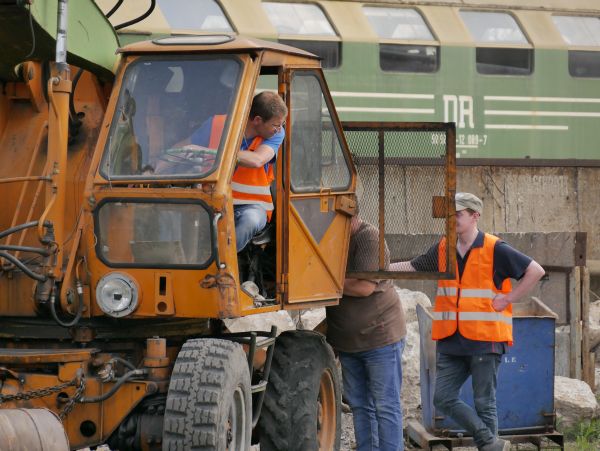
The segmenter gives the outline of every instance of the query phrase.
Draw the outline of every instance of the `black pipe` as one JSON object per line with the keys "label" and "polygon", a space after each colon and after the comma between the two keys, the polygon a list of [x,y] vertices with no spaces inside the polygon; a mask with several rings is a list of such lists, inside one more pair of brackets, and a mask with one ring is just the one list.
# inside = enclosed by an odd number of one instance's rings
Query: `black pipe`
{"label": "black pipe", "polygon": [[148,374],[148,370],[144,369],[136,369],[126,373],[118,379],[111,389],[107,392],[101,395],[93,397],[83,397],[78,400],[78,402],[83,403],[93,403],[100,402],[104,401],[114,395],[119,388],[126,382],[134,377],[139,376],[144,376]]}
{"label": "black pipe", "polygon": [[77,72],[72,81],[72,88],[71,93],[69,97],[69,108],[71,119],[74,123],[78,125],[81,121],[79,118],[78,114],[75,110],[74,103],[74,97],[77,85],[81,76],[84,70],[80,68]]}
{"label": "black pipe", "polygon": [[47,249],[27,246],[9,245],[0,245],[0,250],[5,251],[17,251],[35,253],[39,254],[43,256],[47,256],[51,254],[46,250]]}
{"label": "black pipe", "polygon": [[56,298],[55,289],[53,289],[50,299],[50,311],[53,318],[60,326],[65,327],[73,327],[78,323],[82,316],[84,303],[83,296],[83,289],[80,282],[78,280],[76,283],[77,287],[78,299],[79,303],[77,309],[75,317],[69,322],[62,321],[58,316],[56,310]]}
{"label": "black pipe", "polygon": [[0,258],[4,258],[12,263],[20,269],[24,273],[29,277],[35,280],[42,282],[46,281],[47,279],[46,275],[39,274],[34,272],[18,259],[12,255],[6,252],[0,251]]}
{"label": "black pipe", "polygon": [[11,234],[19,231],[24,229],[34,227],[38,225],[39,221],[30,221],[32,222],[25,223],[5,230],[1,232],[0,233],[0,239]]}
{"label": "black pipe", "polygon": [[137,18],[123,23],[115,26],[114,27],[115,30],[119,30],[139,22],[143,20],[151,14],[155,8],[156,4],[156,0],[151,0],[151,4],[148,10],[142,15]]}
{"label": "black pipe", "polygon": [[113,361],[118,362],[132,370],[136,370],[137,368],[130,362],[123,358],[117,356],[113,356],[112,358],[111,356],[111,360],[115,360]]}
{"label": "black pipe", "polygon": [[116,4],[113,7],[106,15],[107,19],[108,18],[114,14],[120,7],[124,0],[118,0]]}

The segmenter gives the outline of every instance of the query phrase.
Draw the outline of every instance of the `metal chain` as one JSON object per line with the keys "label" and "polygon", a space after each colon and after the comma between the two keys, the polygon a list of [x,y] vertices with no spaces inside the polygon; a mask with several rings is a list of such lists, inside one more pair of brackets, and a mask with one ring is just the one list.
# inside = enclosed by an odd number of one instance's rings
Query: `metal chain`
{"label": "metal chain", "polygon": [[72,380],[55,386],[13,394],[0,394],[0,404],[12,401],[20,401],[46,397],[53,394],[61,391],[71,386],[78,387],[73,397],[69,398],[59,415],[62,421],[73,408],[75,403],[82,395],[85,388],[85,380],[81,373],[80,369]]}
{"label": "metal chain", "polygon": [[81,376],[82,377],[78,377],[79,381],[79,385],[74,394],[67,402],[59,414],[61,421],[72,411],[74,407],[76,402],[81,398],[85,389],[85,378]]}

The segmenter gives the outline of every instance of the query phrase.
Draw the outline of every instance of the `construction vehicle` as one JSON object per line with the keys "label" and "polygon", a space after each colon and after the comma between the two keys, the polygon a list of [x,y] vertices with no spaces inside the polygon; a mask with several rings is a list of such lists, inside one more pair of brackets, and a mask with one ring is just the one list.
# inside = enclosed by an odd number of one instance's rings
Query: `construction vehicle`
{"label": "construction vehicle", "polygon": [[[0,103],[0,166],[2,186],[0,304],[0,368],[2,417],[8,425],[0,437],[0,449],[65,449],[65,431],[71,450],[106,443],[113,449],[249,449],[253,428],[263,449],[339,449],[340,436],[340,381],[332,350],[320,334],[310,331],[286,332],[275,341],[276,331],[228,334],[220,320],[273,311],[335,304],[341,295],[349,236],[349,221],[355,210],[355,172],[318,60],[314,55],[283,45],[224,35],[167,38],[118,48],[113,29],[92,1],[0,1],[3,48]],[[272,76],[289,109],[286,140],[277,161],[276,216],[270,236],[262,236],[245,257],[252,265],[239,270],[230,183],[257,80]],[[214,147],[191,153],[175,146],[215,113],[227,116],[221,137]],[[240,289],[241,277],[259,281],[260,295]],[[58,36],[43,32],[52,28],[54,17]],[[93,45],[114,47],[102,52]]]}
{"label": "construction vehicle", "polygon": [[[229,333],[222,320],[270,312],[335,305],[342,294],[351,218],[356,212],[356,172],[317,56],[285,45],[223,34],[165,37],[120,47],[112,25],[92,0],[0,0],[0,81],[0,185],[2,189],[0,223],[0,386],[0,449],[75,449],[102,444],[121,450],[191,449],[244,450],[258,442],[262,450],[340,449],[341,389],[333,352],[321,334],[310,330]],[[285,140],[276,162],[275,220],[241,255],[237,255],[230,183],[256,87],[271,83],[288,105]],[[205,149],[190,151],[177,145],[215,115],[225,116],[221,137]],[[240,283],[254,280],[259,292],[244,291]]]}

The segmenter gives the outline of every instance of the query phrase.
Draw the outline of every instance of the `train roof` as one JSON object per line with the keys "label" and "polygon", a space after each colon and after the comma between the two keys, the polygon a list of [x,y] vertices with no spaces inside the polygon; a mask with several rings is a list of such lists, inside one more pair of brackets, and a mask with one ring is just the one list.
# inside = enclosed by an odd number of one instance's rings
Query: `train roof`
{"label": "train roof", "polygon": [[[540,9],[549,11],[558,10],[562,10],[600,12],[600,3],[596,0],[491,0],[423,0],[419,1],[411,0],[372,0],[368,1],[362,0],[328,0],[334,2],[347,2],[360,3],[369,5],[378,4],[394,6],[405,5],[420,5],[453,6],[458,7],[462,6],[501,9]],[[298,2],[298,0],[291,0],[291,2]]]}

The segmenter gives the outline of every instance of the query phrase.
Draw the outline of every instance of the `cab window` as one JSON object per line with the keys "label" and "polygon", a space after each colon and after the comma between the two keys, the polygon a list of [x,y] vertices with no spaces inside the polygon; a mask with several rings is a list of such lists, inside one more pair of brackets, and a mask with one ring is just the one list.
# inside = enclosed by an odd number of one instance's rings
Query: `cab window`
{"label": "cab window", "polygon": [[569,72],[572,77],[600,77],[600,18],[596,17],[572,16],[553,16],[552,19],[561,34],[564,41],[570,47],[568,52],[569,56]]}
{"label": "cab window", "polygon": [[154,58],[141,58],[130,64],[126,70],[106,145],[100,171],[104,177],[113,180],[139,178],[200,178],[211,172],[217,166],[229,123],[228,118],[234,101],[241,65],[236,57],[219,56],[178,59]]}
{"label": "cab window", "polygon": [[263,7],[269,19],[279,34],[279,42],[284,44],[294,46],[322,57],[322,67],[326,69],[338,68],[341,63],[341,43],[333,27],[324,13],[317,5],[311,4],[282,3],[277,2],[262,2]]}
{"label": "cab window", "polygon": [[313,71],[299,71],[294,73],[291,88],[291,137],[293,151],[291,155],[291,182],[292,190],[297,193],[310,192],[319,192],[324,189],[339,190],[344,190],[349,187],[351,179],[349,164],[343,152],[339,131],[335,126],[330,112],[331,106],[324,96],[319,77]]}
{"label": "cab window", "polygon": [[497,12],[469,11],[461,10],[460,15],[476,45],[476,65],[478,73],[489,75],[527,75],[532,73],[534,60],[533,48],[515,20],[509,13]]}
{"label": "cab window", "polygon": [[439,66],[439,46],[428,26],[421,15],[415,9],[363,6],[363,10],[373,29],[378,35],[380,39],[380,66],[383,71],[427,73],[437,71]]}

